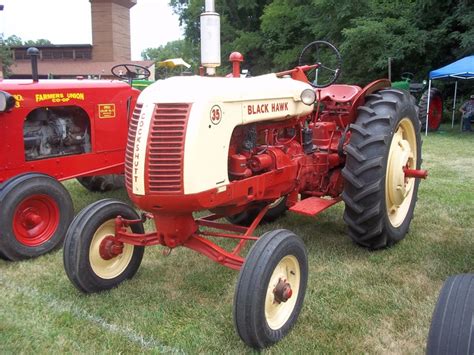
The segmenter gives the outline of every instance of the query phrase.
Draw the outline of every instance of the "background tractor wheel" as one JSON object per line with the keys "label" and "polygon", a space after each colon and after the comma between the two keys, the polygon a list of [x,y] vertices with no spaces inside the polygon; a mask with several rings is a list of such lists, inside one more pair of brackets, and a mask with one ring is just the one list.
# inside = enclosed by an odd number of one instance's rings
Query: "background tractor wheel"
{"label": "background tractor wheel", "polygon": [[29,173],[14,177],[3,184],[0,194],[0,250],[3,258],[15,261],[40,256],[62,245],[63,238],[74,215],[72,200],[68,192],[60,182],[47,175],[35,173]]}
{"label": "background tractor wheel", "polygon": [[441,290],[434,312],[427,342],[427,355],[456,354],[474,354],[474,274],[464,274],[449,277],[444,284]]}
{"label": "background tractor wheel", "polygon": [[[144,252],[144,247],[121,243],[113,243],[113,237],[115,230],[115,218],[119,215],[126,219],[141,219],[135,210],[123,202],[111,199],[105,199],[96,202],[86,207],[76,216],[66,234],[63,259],[66,273],[73,284],[81,291],[87,293],[97,292],[113,288],[125,280],[133,277],[139,268]],[[131,224],[129,229],[135,233],[144,234],[143,224]],[[105,258],[103,254],[109,254]]]}
{"label": "background tractor wheel", "polygon": [[[431,88],[429,95],[430,97],[430,107],[429,118],[428,131],[437,131],[439,128],[442,120],[443,114],[443,99],[441,91],[435,88]],[[421,123],[421,130],[425,131],[426,127],[427,115],[428,91],[425,91],[420,99],[419,104],[419,119]]]}
{"label": "background tractor wheel", "polygon": [[270,346],[280,340],[291,330],[297,319],[302,306],[305,294],[308,276],[308,267],[306,251],[303,241],[289,230],[276,230],[265,233],[252,247],[240,272],[236,287],[233,309],[235,327],[242,340],[251,347],[258,349]]}
{"label": "background tractor wheel", "polygon": [[116,174],[109,174],[111,175],[88,176],[81,177],[77,178],[78,182],[83,186],[90,191],[95,192],[104,192],[113,190],[118,189],[124,187],[124,176]]}
{"label": "background tractor wheel", "polygon": [[345,179],[345,184],[342,196],[345,203],[344,219],[348,226],[349,236],[358,244],[371,249],[377,249],[390,246],[404,238],[408,230],[416,203],[419,180],[412,178],[405,178],[403,168],[419,169],[421,164],[421,148],[420,127],[415,108],[407,92],[395,89],[386,89],[367,96],[365,105],[360,107],[356,123],[351,125],[351,137],[346,149],[347,157],[345,166],[342,172]]}
{"label": "background tractor wheel", "polygon": [[[265,222],[272,222],[281,216],[284,215],[287,209],[286,203],[287,199],[287,196],[282,196],[270,204],[269,208],[262,220]],[[226,217],[226,218],[230,223],[243,226],[249,226],[254,220],[258,214],[261,209],[259,208],[255,208],[244,211],[238,214]]]}

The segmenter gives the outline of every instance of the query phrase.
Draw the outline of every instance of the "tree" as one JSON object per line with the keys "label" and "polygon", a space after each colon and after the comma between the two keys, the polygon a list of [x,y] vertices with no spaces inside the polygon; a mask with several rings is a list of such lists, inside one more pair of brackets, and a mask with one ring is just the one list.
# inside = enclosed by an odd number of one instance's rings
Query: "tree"
{"label": "tree", "polygon": [[30,40],[24,41],[24,44],[22,45],[29,46],[41,46],[50,45],[52,44],[51,41],[50,41],[46,39],[40,39],[36,40]]}
{"label": "tree", "polygon": [[[232,51],[241,51],[245,56],[245,66],[257,71],[264,66],[263,53],[261,50],[260,19],[263,13],[265,6],[272,2],[269,0],[244,0],[240,1],[228,0],[217,1],[216,10],[221,15],[221,52],[222,72],[227,72],[230,68],[230,64],[227,59]],[[194,58],[199,58],[200,30],[200,15],[204,10],[204,1],[190,0],[171,0],[170,3],[175,13],[179,15],[180,22],[185,28],[185,38],[189,42],[192,49]]]}
{"label": "tree", "polygon": [[[435,0],[362,0],[358,1],[324,0],[273,0],[243,1],[217,0],[216,9],[221,15],[222,64],[226,66],[228,55],[235,50],[241,51],[245,59],[244,67],[250,68],[252,75],[286,69],[296,65],[299,53],[306,44],[317,39],[327,40],[340,49],[343,59],[343,68],[340,81],[363,85],[378,78],[388,76],[388,57],[392,58],[392,72],[395,79],[404,71],[415,72],[418,80],[426,78],[428,71],[474,52],[474,7],[471,0],[447,0],[442,2]],[[181,24],[185,26],[185,37],[192,45],[194,51],[198,54],[199,34],[199,16],[203,9],[203,0],[171,0],[170,4],[179,16]]]}
{"label": "tree", "polygon": [[[153,60],[157,63],[164,60],[175,58],[181,58],[188,63],[195,67],[199,66],[199,59],[193,58],[192,49],[188,41],[182,40],[175,40],[167,43],[157,48],[148,48],[141,52],[143,60]],[[174,75],[179,75],[183,69],[182,67],[172,68],[167,68],[167,69],[156,67],[155,78],[159,79]]]}
{"label": "tree", "polygon": [[15,35],[12,35],[4,39],[4,43],[9,46],[22,46],[23,44],[23,42],[21,38]]}
{"label": "tree", "polygon": [[13,63],[13,54],[10,47],[19,46],[37,46],[48,45],[52,44],[49,40],[45,39],[31,40],[24,41],[19,37],[15,35],[12,35],[6,38],[4,38],[3,32],[0,35],[0,61],[3,66],[2,70],[5,78],[8,78],[11,73],[10,68]]}
{"label": "tree", "polygon": [[0,68],[3,73],[4,78],[8,78],[11,73],[10,70],[10,66],[11,66],[13,62],[13,58],[12,53],[6,39],[5,40],[3,34],[0,34],[0,64],[3,68]]}

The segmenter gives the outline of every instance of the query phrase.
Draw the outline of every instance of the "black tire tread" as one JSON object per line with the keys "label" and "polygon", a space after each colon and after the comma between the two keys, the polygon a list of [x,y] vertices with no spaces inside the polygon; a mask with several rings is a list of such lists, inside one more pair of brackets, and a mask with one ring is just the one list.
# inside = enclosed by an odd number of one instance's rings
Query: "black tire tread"
{"label": "black tire tread", "polygon": [[[425,131],[426,129],[426,122],[427,118],[426,111],[427,113],[428,95],[428,90],[426,90],[422,95],[418,103],[419,112],[418,115],[421,125],[421,131]],[[432,87],[430,93],[429,92],[430,100],[430,101],[435,97],[440,97],[442,101],[443,99],[442,92],[438,89]],[[429,131],[437,131],[439,128],[439,124],[437,128],[431,129],[429,127]]]}
{"label": "black tire tread", "polygon": [[103,175],[90,176],[78,177],[77,180],[81,185],[87,189],[92,192],[105,192],[115,190],[124,187],[124,179],[123,175],[113,174]]}
{"label": "black tire tread", "polygon": [[[259,349],[266,347],[281,339],[290,331],[296,320],[301,309],[307,284],[308,270],[306,249],[302,240],[292,232],[284,229],[280,229],[265,233],[252,247],[240,272],[236,287],[236,291],[234,297],[234,302],[233,315],[235,327],[242,340],[248,345],[254,348]],[[296,304],[293,315],[286,323],[290,323],[289,328],[284,329],[286,324],[278,330],[275,339],[270,339],[263,329],[259,328],[256,320],[258,316],[252,306],[256,296],[257,292],[266,290],[266,285],[262,285],[258,276],[270,262],[275,253],[285,251],[290,241],[297,244],[299,249],[304,255],[302,263],[300,265],[301,273],[300,298]]]}
{"label": "black tire tread", "polygon": [[42,192],[54,198],[59,205],[60,217],[60,221],[57,229],[50,239],[37,246],[24,246],[17,242],[10,225],[11,220],[1,222],[2,226],[0,233],[0,253],[2,258],[7,260],[16,261],[37,257],[61,247],[63,243],[65,233],[74,216],[73,202],[67,189],[57,180],[53,177],[46,174],[33,172],[34,173],[24,173],[11,178],[1,185],[0,194],[0,205],[1,213],[5,213],[12,212],[14,206],[8,206],[5,204],[20,202],[15,200],[28,183],[33,185],[29,188],[43,188],[49,185],[49,189],[42,191]]}
{"label": "black tire tread", "polygon": [[[350,141],[346,146],[345,151],[347,155],[346,164],[342,171],[346,183],[341,197],[345,203],[344,220],[348,226],[348,235],[357,243],[370,249],[377,249],[390,246],[400,239],[382,223],[386,213],[383,204],[385,200],[385,166],[395,125],[401,110],[408,112],[418,136],[419,136],[419,124],[414,106],[408,92],[396,89],[384,89],[367,96],[365,105],[359,108],[356,122],[350,125],[352,135]],[[420,151],[418,165],[421,161],[421,146]],[[407,228],[402,234],[406,234]]]}
{"label": "black tire tread", "polygon": [[427,342],[427,355],[455,354],[474,354],[474,348],[474,274],[462,274],[451,276],[447,279],[442,287],[433,315]]}
{"label": "black tire tread", "polygon": [[[125,278],[121,279],[117,283],[111,282],[106,284],[92,280],[86,275],[92,272],[80,265],[81,259],[81,250],[86,247],[80,233],[95,215],[104,209],[119,206],[128,210],[129,216],[121,214],[124,218],[137,219],[139,218],[138,214],[127,204],[118,200],[107,198],[95,202],[85,207],[74,219],[69,228],[64,242],[63,263],[66,273],[69,279],[78,290],[85,293],[89,293],[98,292],[112,288],[125,279],[132,278],[138,269],[142,259],[144,251],[144,247],[134,246],[134,255],[130,263],[131,272],[128,272],[129,266],[121,275],[127,274]],[[131,226],[133,233],[144,233],[144,228],[142,224],[133,224]],[[122,278],[120,274],[116,279]]]}

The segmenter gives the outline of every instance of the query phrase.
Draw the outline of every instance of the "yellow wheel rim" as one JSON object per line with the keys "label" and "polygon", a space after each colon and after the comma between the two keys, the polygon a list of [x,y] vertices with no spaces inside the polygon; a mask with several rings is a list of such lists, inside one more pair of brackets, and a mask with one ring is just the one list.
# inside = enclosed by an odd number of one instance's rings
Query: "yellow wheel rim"
{"label": "yellow wheel rim", "polygon": [[415,184],[415,178],[406,178],[403,170],[405,167],[411,169],[417,169],[417,144],[414,126],[409,118],[403,118],[399,123],[395,130],[389,152],[385,182],[385,196],[387,213],[391,224],[395,227],[399,227],[404,221],[408,213],[413,196]]}
{"label": "yellow wheel rim", "polygon": [[[298,261],[294,255],[288,255],[282,258],[274,270],[270,279],[267,289],[265,301],[265,317],[269,327],[274,330],[280,329],[289,319],[295,307],[296,302],[298,298],[301,278],[300,266]],[[280,280],[287,280],[291,287],[292,291],[292,296],[285,302],[279,303],[275,302],[274,290]]]}
{"label": "yellow wheel rim", "polygon": [[100,246],[103,239],[109,236],[113,236],[115,233],[115,223],[113,218],[100,226],[96,231],[92,239],[89,250],[89,262],[94,273],[98,276],[104,279],[112,279],[121,275],[129,264],[133,256],[134,246],[129,244],[124,244],[122,253],[108,260],[103,259],[100,254]]}

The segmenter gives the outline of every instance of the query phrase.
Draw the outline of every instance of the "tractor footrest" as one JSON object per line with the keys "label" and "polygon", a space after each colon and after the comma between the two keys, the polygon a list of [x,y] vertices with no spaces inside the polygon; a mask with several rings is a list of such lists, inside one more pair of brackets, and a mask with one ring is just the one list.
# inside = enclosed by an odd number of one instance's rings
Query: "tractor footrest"
{"label": "tractor footrest", "polygon": [[289,209],[290,211],[304,215],[313,216],[319,213],[335,204],[341,200],[340,198],[329,199],[325,199],[317,197],[310,197],[296,203],[296,204]]}

